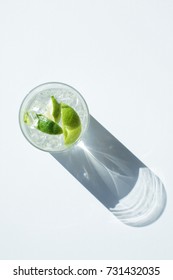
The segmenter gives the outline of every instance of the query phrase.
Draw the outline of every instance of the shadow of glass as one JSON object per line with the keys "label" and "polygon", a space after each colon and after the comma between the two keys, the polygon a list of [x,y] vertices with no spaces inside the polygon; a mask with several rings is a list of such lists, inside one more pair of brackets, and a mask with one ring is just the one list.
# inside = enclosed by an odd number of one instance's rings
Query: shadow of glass
{"label": "shadow of glass", "polygon": [[164,210],[166,203],[166,192],[161,180],[136,157],[120,142],[111,134],[96,120],[90,115],[90,123],[87,132],[82,140],[72,148],[61,153],[51,152],[51,155],[59,162],[91,193],[122,222],[131,226],[144,226],[152,223],[158,219]]}

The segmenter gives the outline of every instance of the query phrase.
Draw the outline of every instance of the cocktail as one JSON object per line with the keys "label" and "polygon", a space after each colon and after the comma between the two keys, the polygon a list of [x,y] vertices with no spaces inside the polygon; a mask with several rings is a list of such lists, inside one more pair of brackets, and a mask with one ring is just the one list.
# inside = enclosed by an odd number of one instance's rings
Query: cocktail
{"label": "cocktail", "polygon": [[84,99],[79,92],[70,86],[62,83],[53,82],[43,84],[36,87],[30,91],[23,101],[20,109],[19,120],[21,129],[24,135],[29,142],[36,147],[42,150],[52,152],[60,152],[68,149],[80,141],[88,127],[89,119],[89,114],[87,105]]}

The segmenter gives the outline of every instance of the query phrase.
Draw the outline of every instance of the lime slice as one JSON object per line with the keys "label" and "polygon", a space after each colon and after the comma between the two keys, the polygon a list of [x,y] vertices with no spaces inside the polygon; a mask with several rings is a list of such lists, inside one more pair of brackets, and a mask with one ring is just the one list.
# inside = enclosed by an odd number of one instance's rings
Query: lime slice
{"label": "lime slice", "polygon": [[28,112],[27,111],[24,115],[24,119],[23,117],[24,122],[28,125],[30,125],[30,117]]}
{"label": "lime slice", "polygon": [[45,133],[55,135],[64,133],[63,132],[62,128],[58,125],[58,124],[44,116],[45,115],[39,114],[37,114],[38,122],[36,128],[41,131]]}
{"label": "lime slice", "polygon": [[46,113],[44,115],[49,119],[55,122],[59,122],[61,113],[61,108],[60,103],[58,103],[54,96],[51,96],[50,101],[48,104]]}
{"label": "lime slice", "polygon": [[63,103],[61,103],[61,108],[62,124],[64,136],[64,143],[67,144],[71,144],[75,142],[78,139],[81,132],[81,122],[79,117],[76,111],[71,107]]}

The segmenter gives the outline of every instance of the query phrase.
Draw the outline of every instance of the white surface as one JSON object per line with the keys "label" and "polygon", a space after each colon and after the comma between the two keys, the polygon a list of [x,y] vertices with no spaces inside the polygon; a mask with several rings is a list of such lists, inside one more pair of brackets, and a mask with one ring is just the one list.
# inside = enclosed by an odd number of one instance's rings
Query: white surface
{"label": "white surface", "polygon": [[[39,0],[0,1],[0,32],[1,36],[0,53],[1,143],[0,226],[0,259],[173,259],[173,203],[172,150],[173,136],[172,128],[173,108],[173,51],[173,1],[113,1]],[[70,84],[82,93],[88,104],[91,114],[119,140],[160,177],[166,188],[168,200],[166,209],[161,218],[152,225],[142,228],[134,228],[122,224],[103,206],[49,154],[40,151],[30,145],[23,136],[19,128],[18,119],[18,111],[23,98],[34,86],[47,81],[60,81]]]}

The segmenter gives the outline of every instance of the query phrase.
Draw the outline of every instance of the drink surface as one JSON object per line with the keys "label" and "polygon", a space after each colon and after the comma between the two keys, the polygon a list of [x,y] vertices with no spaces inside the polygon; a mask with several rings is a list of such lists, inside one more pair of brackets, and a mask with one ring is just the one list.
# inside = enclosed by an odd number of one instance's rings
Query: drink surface
{"label": "drink surface", "polygon": [[[66,104],[75,110],[78,115],[80,119],[81,125],[81,132],[78,139],[74,142],[76,142],[80,139],[87,128],[88,124],[89,115],[87,106],[82,96],[73,88],[67,85],[59,83],[48,83],[39,86],[32,90],[26,97],[23,102],[21,106],[19,118],[20,118],[20,124],[22,131],[24,135],[31,144],[38,148],[42,150],[49,151],[62,151],[67,149],[73,145],[74,143],[70,145],[66,145],[64,142],[64,134],[55,135],[51,135],[38,130],[36,127],[37,118],[34,117],[38,114],[45,114],[48,105],[50,101],[51,96],[54,96],[58,102]],[[33,112],[30,114],[31,118],[31,125],[27,125],[24,121],[24,117],[27,112]],[[62,127],[62,122],[61,118],[58,124]]]}

